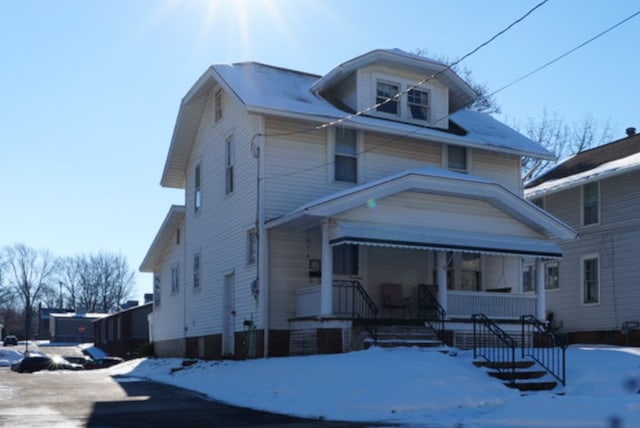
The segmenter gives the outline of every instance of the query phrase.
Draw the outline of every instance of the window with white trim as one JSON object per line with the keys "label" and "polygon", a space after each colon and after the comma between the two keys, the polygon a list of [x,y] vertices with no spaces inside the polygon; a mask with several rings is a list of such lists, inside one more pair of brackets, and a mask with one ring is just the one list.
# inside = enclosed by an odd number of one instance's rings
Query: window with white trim
{"label": "window with white trim", "polygon": [[409,113],[411,119],[420,120],[428,122],[430,121],[430,95],[429,91],[416,89],[412,89],[407,92],[407,104]]}
{"label": "window with white trim", "polygon": [[234,169],[235,159],[233,138],[232,136],[227,138],[225,144],[225,158],[226,184],[225,188],[226,190],[226,194],[232,193],[234,189]]}
{"label": "window with white trim", "polygon": [[255,228],[247,231],[247,264],[250,265],[255,264],[257,260],[257,256],[258,236]]}
{"label": "window with white trim", "polygon": [[201,270],[200,267],[201,261],[200,252],[195,252],[193,258],[193,288],[195,289],[199,289],[201,284],[200,278],[200,274]]}
{"label": "window with white trim", "polygon": [[599,303],[600,286],[599,283],[599,259],[597,255],[583,256],[581,260],[582,304],[595,304]]}
{"label": "window with white trim", "polygon": [[215,122],[217,122],[222,119],[223,111],[223,93],[222,89],[218,89],[215,93],[214,100],[214,118]]}
{"label": "window with white trim", "polygon": [[179,292],[180,284],[180,280],[179,276],[180,272],[179,265],[174,265],[171,269],[171,285],[172,283],[171,290],[172,294],[178,293]]}
{"label": "window with white trim", "polygon": [[468,172],[468,151],[466,147],[454,145],[447,145],[447,168],[453,170],[463,172]]}
{"label": "window with white trim", "polygon": [[357,183],[358,176],[357,172],[358,168],[357,130],[339,127],[334,130],[335,143],[334,180],[339,181]]}
{"label": "window with white trim", "polygon": [[381,104],[376,107],[376,111],[395,115],[400,115],[399,106],[399,96],[397,96],[400,91],[400,86],[399,84],[382,81],[378,81],[376,87],[376,104]]}
{"label": "window with white trim", "polygon": [[202,204],[201,179],[201,167],[199,163],[195,165],[194,174],[194,211],[198,212],[201,208]]}
{"label": "window with white trim", "polygon": [[586,226],[588,225],[597,224],[599,220],[600,203],[599,198],[599,182],[592,182],[582,186],[582,225]]}
{"label": "window with white trim", "polygon": [[550,261],[545,264],[545,289],[549,290],[558,289],[560,288],[559,275],[559,261]]}

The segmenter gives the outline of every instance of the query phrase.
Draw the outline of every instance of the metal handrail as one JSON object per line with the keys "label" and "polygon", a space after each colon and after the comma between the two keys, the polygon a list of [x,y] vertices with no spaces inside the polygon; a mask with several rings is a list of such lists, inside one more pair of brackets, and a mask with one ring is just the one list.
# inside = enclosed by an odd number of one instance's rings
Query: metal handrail
{"label": "metal handrail", "polygon": [[564,385],[566,385],[566,351],[567,345],[563,338],[550,329],[547,323],[542,322],[532,315],[524,315],[520,317],[522,328],[522,357],[530,357],[547,370],[547,372],[553,376]]}
{"label": "metal handrail", "polygon": [[514,384],[515,380],[516,363],[515,352],[518,345],[516,341],[503,330],[492,320],[483,314],[472,314],[473,328],[473,339],[474,359],[480,357],[492,364],[492,368],[499,372],[510,373],[509,382]]}
{"label": "metal handrail", "polygon": [[[337,290],[337,297],[336,301],[337,305],[335,309],[337,313],[351,315],[351,319],[371,319],[376,320],[378,316],[379,310],[371,298],[358,280],[333,280],[333,288]],[[377,344],[377,330],[375,321],[372,325],[364,324],[367,330],[374,340],[374,343]]]}
{"label": "metal handrail", "polygon": [[428,297],[430,306],[429,309],[431,310],[435,310],[436,316],[437,317],[433,318],[425,317],[425,321],[429,326],[436,334],[441,342],[444,343],[445,341],[444,333],[445,331],[445,321],[446,313],[445,309],[441,306],[437,298],[431,291],[428,286],[424,285],[423,289],[426,293],[426,297]]}

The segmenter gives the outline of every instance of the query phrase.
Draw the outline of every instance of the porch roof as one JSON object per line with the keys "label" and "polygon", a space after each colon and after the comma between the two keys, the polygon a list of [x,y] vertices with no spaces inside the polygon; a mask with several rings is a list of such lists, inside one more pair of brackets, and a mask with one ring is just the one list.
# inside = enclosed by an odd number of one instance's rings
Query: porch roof
{"label": "porch roof", "polygon": [[330,245],[349,244],[425,250],[441,250],[490,254],[496,255],[529,256],[548,258],[558,258],[562,256],[562,250],[558,245],[548,240],[513,236],[503,236],[481,233],[471,233],[467,231],[446,230],[429,228],[419,228],[387,224],[366,224],[344,223],[340,222],[333,227],[330,239]]}

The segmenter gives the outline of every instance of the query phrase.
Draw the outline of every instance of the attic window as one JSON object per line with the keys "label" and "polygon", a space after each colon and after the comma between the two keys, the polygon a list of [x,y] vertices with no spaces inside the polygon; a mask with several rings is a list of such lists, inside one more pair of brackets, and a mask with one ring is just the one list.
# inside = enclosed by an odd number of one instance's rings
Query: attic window
{"label": "attic window", "polygon": [[223,94],[222,89],[218,89],[215,93],[214,101],[215,107],[214,105],[215,111],[214,116],[216,122],[222,119],[223,107]]}
{"label": "attic window", "polygon": [[376,111],[397,115],[399,114],[399,105],[398,98],[394,98],[399,94],[399,85],[397,84],[377,81],[376,104],[382,104],[377,106]]}
{"label": "attic window", "polygon": [[453,145],[449,145],[447,148],[447,167],[452,170],[463,172],[466,172],[468,169],[468,155],[466,147]]}
{"label": "attic window", "polygon": [[429,121],[430,117],[429,92],[415,89],[410,89],[407,94],[407,102],[409,111],[412,119],[420,120],[425,121]]}

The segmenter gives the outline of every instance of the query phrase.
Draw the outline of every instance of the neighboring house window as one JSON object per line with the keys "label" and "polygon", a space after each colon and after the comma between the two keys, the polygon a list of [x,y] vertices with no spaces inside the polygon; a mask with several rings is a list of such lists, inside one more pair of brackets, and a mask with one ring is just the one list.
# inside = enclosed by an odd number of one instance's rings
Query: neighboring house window
{"label": "neighboring house window", "polygon": [[594,304],[599,302],[599,260],[597,256],[587,256],[582,258],[582,304]]}
{"label": "neighboring house window", "polygon": [[397,115],[399,114],[399,101],[397,96],[399,92],[399,85],[396,84],[378,81],[376,91],[376,104],[382,104],[377,106],[376,111]]}
{"label": "neighboring house window", "polygon": [[196,164],[194,172],[194,203],[195,211],[199,211],[202,205],[201,184],[201,168],[200,164]]}
{"label": "neighboring house window", "polygon": [[416,89],[410,89],[407,94],[407,101],[408,109],[411,118],[423,121],[430,121],[430,112],[429,93],[430,92]]}
{"label": "neighboring house window", "polygon": [[556,289],[560,288],[559,275],[559,261],[554,261],[552,262],[547,262],[545,266],[545,287],[547,290]]}
{"label": "neighboring house window", "polygon": [[256,229],[252,229],[247,232],[247,264],[250,265],[255,264],[257,259],[257,250],[258,238],[257,234]]}
{"label": "neighboring house window", "polygon": [[599,223],[599,182],[593,182],[583,185],[582,190],[582,201],[583,225],[589,225]]}
{"label": "neighboring house window", "polygon": [[447,148],[447,167],[452,170],[460,171],[465,172],[468,170],[468,155],[467,148],[462,146],[448,145]]}
{"label": "neighboring house window", "polygon": [[154,278],[154,307],[160,307],[161,297],[161,282],[160,277],[156,275]]}
{"label": "neighboring house window", "polygon": [[223,111],[223,93],[222,89],[218,89],[215,93],[214,105],[215,111],[214,116],[216,122],[222,119]]}
{"label": "neighboring house window", "polygon": [[195,253],[193,259],[193,288],[195,289],[199,289],[201,284],[200,279],[200,253]]}
{"label": "neighboring house window", "polygon": [[334,177],[336,181],[341,181],[355,183],[357,182],[358,157],[357,156],[357,131],[345,128],[335,128],[335,152]]}
{"label": "neighboring house window", "polygon": [[359,255],[358,246],[354,245],[339,245],[333,247],[333,273],[339,275],[357,275],[358,273]]}
{"label": "neighboring house window", "polygon": [[180,284],[179,273],[179,265],[176,265],[171,268],[171,282],[172,286],[171,291],[173,293],[178,293],[179,291]]}
{"label": "neighboring house window", "polygon": [[534,282],[535,274],[535,269],[534,265],[529,264],[523,266],[523,292],[531,292],[535,291],[535,280]]}
{"label": "neighboring house window", "polygon": [[235,161],[234,156],[234,152],[233,137],[229,137],[226,141],[225,147],[226,171],[226,194],[232,193],[234,189],[234,165]]}

